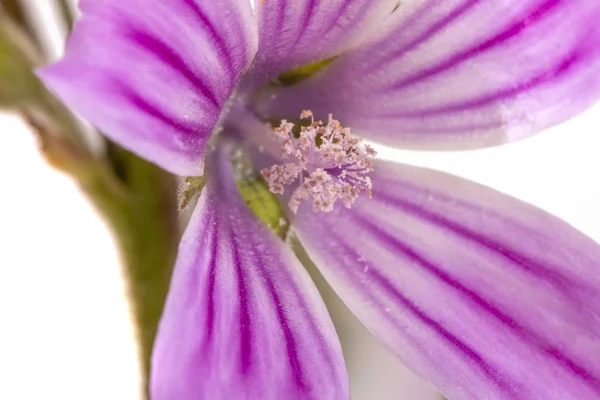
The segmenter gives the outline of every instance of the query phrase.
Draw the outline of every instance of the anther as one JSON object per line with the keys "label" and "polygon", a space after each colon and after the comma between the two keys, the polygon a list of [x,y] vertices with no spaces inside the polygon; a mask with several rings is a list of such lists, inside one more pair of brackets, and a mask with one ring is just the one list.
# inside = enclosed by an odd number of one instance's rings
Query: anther
{"label": "anther", "polygon": [[345,207],[350,208],[363,189],[371,198],[372,183],[368,174],[374,169],[370,157],[377,155],[375,150],[368,145],[362,144],[362,138],[353,136],[349,128],[345,128],[329,114],[327,125],[315,120],[312,111],[303,110],[300,119],[311,119],[310,125],[301,127],[299,134],[294,134],[293,129],[295,125],[283,119],[280,126],[274,129],[274,137],[281,142],[284,160],[288,161],[260,171],[268,184],[271,192],[280,195],[285,193],[285,187],[298,182],[296,187],[290,198],[288,205],[292,212],[296,213],[300,204],[304,201],[311,199],[314,211],[331,212],[339,199],[344,203]]}

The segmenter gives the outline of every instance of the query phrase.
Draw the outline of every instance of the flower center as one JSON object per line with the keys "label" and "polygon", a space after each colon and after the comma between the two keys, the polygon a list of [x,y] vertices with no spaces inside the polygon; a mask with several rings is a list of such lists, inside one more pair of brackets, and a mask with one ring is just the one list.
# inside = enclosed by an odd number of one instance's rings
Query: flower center
{"label": "flower center", "polygon": [[341,199],[346,208],[350,208],[363,189],[371,198],[372,181],[368,175],[374,169],[369,157],[377,155],[375,151],[370,145],[362,144],[362,138],[353,136],[349,128],[345,128],[329,114],[327,125],[320,121],[315,121],[312,112],[304,110],[299,117],[304,120],[310,120],[310,125],[300,127],[299,131],[295,129],[295,125],[283,119],[280,126],[274,129],[274,135],[281,143],[285,159],[290,161],[263,169],[261,173],[267,182],[272,193],[283,195],[286,186],[298,182],[297,186],[290,198],[288,205],[292,212],[296,213],[301,202],[311,199],[314,211],[328,212],[332,211],[336,202]]}

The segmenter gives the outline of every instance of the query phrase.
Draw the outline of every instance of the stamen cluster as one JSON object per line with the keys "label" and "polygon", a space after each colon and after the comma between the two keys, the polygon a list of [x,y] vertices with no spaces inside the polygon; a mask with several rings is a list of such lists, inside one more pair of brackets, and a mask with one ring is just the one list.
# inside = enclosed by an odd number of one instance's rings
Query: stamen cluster
{"label": "stamen cluster", "polygon": [[295,124],[282,120],[280,126],[274,129],[274,136],[280,141],[284,154],[284,158],[292,161],[263,169],[261,173],[269,185],[270,191],[276,194],[284,194],[285,186],[300,182],[292,194],[288,206],[295,214],[301,202],[311,198],[314,211],[331,212],[338,199],[349,209],[363,189],[371,198],[372,182],[368,175],[373,169],[372,161],[368,157],[377,155],[371,146],[361,144],[362,138],[353,136],[349,128],[345,128],[329,114],[327,125],[315,120],[312,112],[303,110],[300,119],[310,119],[310,125],[302,127],[294,133]]}

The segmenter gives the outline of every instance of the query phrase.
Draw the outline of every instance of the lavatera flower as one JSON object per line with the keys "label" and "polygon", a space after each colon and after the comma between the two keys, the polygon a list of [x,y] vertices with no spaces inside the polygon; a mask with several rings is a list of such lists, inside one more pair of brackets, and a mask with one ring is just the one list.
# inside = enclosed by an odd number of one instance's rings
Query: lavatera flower
{"label": "lavatera flower", "polygon": [[74,31],[63,60],[39,72],[45,83],[69,105],[118,143],[175,174],[207,178],[181,245],[153,356],[151,391],[154,400],[287,399],[336,400],[349,398],[348,380],[337,335],[314,285],[288,245],[247,206],[240,188],[248,179],[271,190],[287,215],[283,220],[340,297],[367,329],[416,373],[429,380],[449,399],[591,400],[600,398],[600,247],[584,235],[551,215],[483,186],[444,173],[381,160],[360,138],[410,149],[468,149],[516,141],[575,115],[600,98],[600,2],[596,0],[367,0],[263,0],[252,6],[245,0],[81,0],[82,17]]}

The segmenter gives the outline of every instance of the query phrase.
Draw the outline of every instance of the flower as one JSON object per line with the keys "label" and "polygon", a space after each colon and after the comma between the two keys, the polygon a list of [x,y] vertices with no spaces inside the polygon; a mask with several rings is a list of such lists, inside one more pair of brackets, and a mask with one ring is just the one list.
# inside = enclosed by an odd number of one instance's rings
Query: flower
{"label": "flower", "polygon": [[[252,9],[246,0],[81,1],[82,18],[75,28],[63,60],[39,72],[42,78],[66,103],[122,145],[174,173],[188,176],[206,174],[206,184],[183,237],[154,352],[151,390],[154,400],[229,399],[348,399],[348,383],[339,342],[316,289],[289,247],[253,215],[239,195],[230,154],[241,149],[264,174],[274,192],[280,193],[294,233],[332,287],[373,335],[416,372],[428,379],[450,399],[595,399],[600,397],[600,246],[570,226],[542,211],[483,186],[441,172],[364,157],[358,186],[347,187],[341,171],[353,169],[348,149],[355,145],[362,156],[372,156],[354,135],[395,146],[418,149],[464,149],[495,145],[520,139],[573,116],[596,101],[600,94],[600,3],[596,0],[410,0],[402,2],[383,0],[264,0]],[[295,133],[292,126],[304,108],[323,120]],[[329,137],[352,141],[344,151],[323,148],[323,132],[331,122]],[[267,122],[289,119],[277,125],[275,135]],[[337,154],[342,158],[325,162],[325,154]]]}

